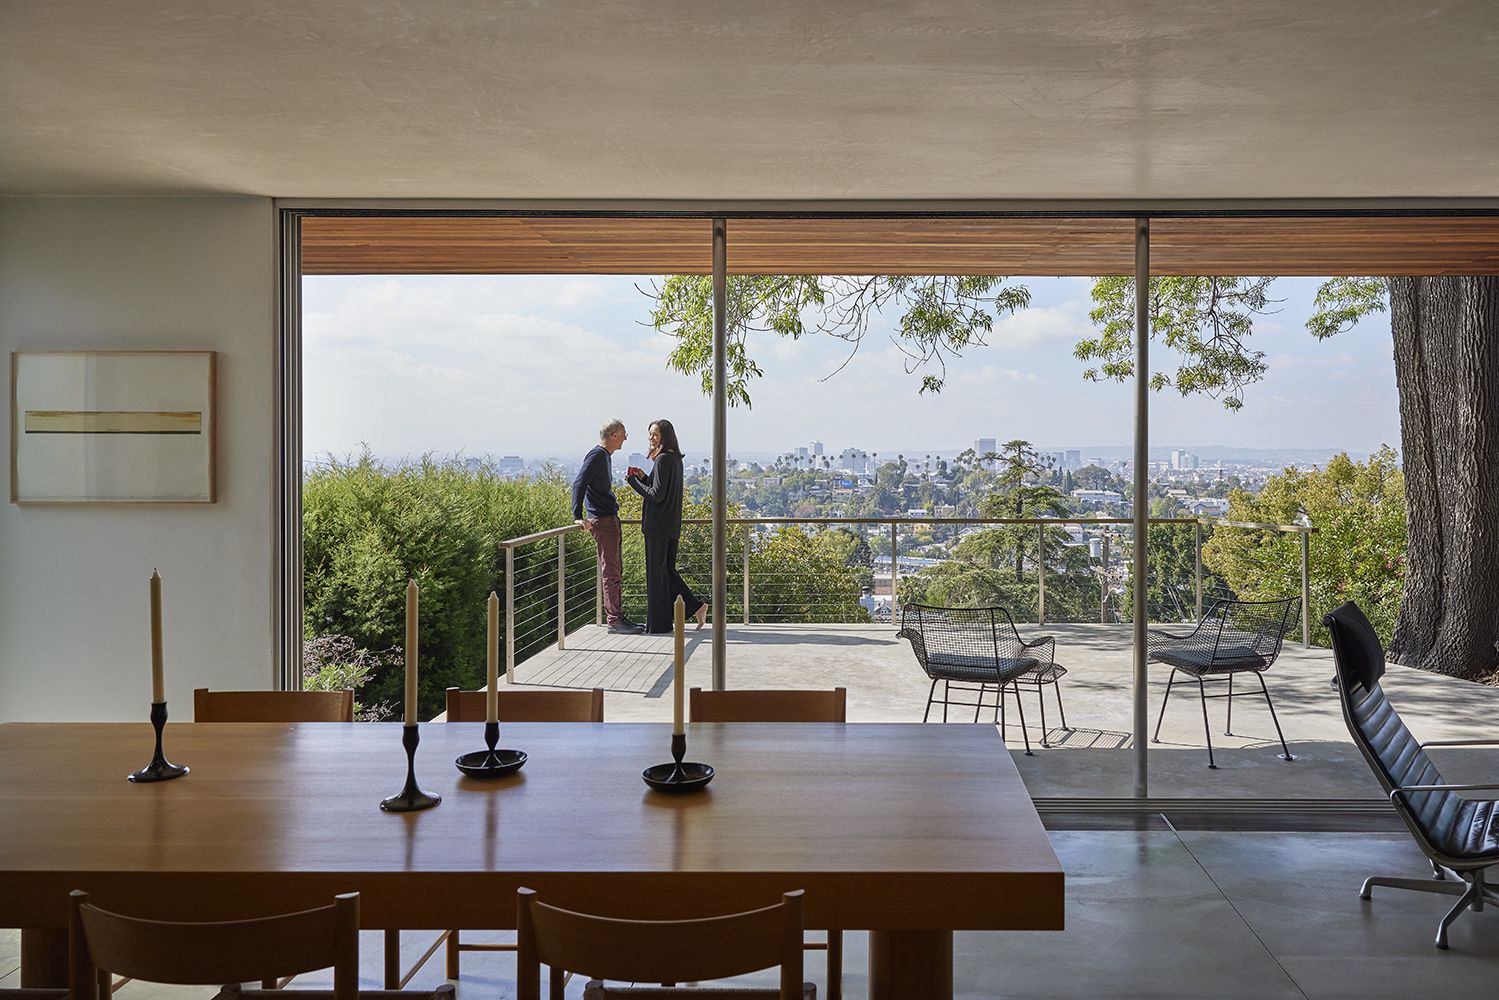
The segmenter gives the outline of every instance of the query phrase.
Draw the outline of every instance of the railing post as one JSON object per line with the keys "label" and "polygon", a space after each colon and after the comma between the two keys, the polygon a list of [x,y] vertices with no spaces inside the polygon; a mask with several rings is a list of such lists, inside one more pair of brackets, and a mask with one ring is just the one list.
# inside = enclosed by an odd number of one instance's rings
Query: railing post
{"label": "railing post", "polygon": [[897,601],[899,577],[898,560],[898,524],[893,522],[890,527],[891,535],[891,599],[890,604],[892,625],[897,623]]}
{"label": "railing post", "polygon": [[1301,608],[1303,647],[1310,648],[1310,621],[1309,606],[1310,598],[1309,575],[1309,542],[1310,532],[1303,529],[1300,533]]}
{"label": "railing post", "polygon": [[505,550],[505,579],[504,583],[505,595],[505,656],[506,672],[505,677],[507,684],[514,683],[515,673],[515,631],[514,548],[509,546]]}
{"label": "railing post", "polygon": [[1102,539],[1101,559],[1102,563],[1100,577],[1100,624],[1107,623],[1108,564],[1109,563],[1110,536],[1105,532]]}
{"label": "railing post", "polygon": [[565,589],[566,567],[566,533],[557,535],[558,546],[557,569],[558,574],[557,595],[558,628],[557,637],[557,648],[561,650],[565,649],[566,631],[566,606]]}
{"label": "railing post", "polygon": [[1038,590],[1038,624],[1044,625],[1046,621],[1045,612],[1045,578],[1044,555],[1044,531],[1046,527],[1042,524],[1038,524],[1038,541],[1037,564]]}
{"label": "railing post", "polygon": [[1194,521],[1194,568],[1196,617],[1199,622],[1202,618],[1203,608],[1202,543],[1201,521]]}
{"label": "railing post", "polygon": [[751,589],[750,576],[751,554],[751,525],[747,523],[743,526],[744,530],[742,564],[743,625],[748,626],[750,622],[750,607]]}

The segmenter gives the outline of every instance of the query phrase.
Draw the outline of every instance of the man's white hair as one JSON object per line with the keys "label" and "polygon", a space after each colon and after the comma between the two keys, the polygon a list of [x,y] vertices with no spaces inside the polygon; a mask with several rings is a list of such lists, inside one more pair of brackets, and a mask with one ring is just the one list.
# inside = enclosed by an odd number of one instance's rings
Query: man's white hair
{"label": "man's white hair", "polygon": [[613,433],[624,428],[624,422],[617,418],[611,418],[603,423],[599,430],[599,437],[601,441],[606,440]]}

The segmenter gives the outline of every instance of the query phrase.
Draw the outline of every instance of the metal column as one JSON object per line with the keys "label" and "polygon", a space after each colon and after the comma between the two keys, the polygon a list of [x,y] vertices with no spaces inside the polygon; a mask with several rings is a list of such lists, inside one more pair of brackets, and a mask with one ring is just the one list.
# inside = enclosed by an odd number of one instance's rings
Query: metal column
{"label": "metal column", "polygon": [[1134,536],[1133,553],[1133,791],[1136,798],[1148,798],[1148,738],[1147,606],[1148,484],[1148,408],[1150,379],[1149,362],[1149,220],[1143,217],[1136,219],[1135,236],[1135,424],[1132,516]]}
{"label": "metal column", "polygon": [[891,539],[891,594],[890,607],[892,624],[899,625],[897,614],[897,600],[899,581],[898,556],[898,527],[896,523],[892,523],[890,527]]}
{"label": "metal column", "polygon": [[1196,521],[1193,526],[1194,538],[1194,569],[1196,618],[1201,621],[1203,610],[1202,544],[1202,525],[1200,521]]}
{"label": "metal column", "polygon": [[516,651],[515,640],[515,595],[514,580],[515,570],[514,547],[506,547],[504,559],[505,563],[505,582],[504,586],[505,616],[505,680],[507,684],[513,684],[515,679]]}
{"label": "metal column", "polygon": [[566,620],[566,534],[559,534],[557,539],[558,543],[557,564],[557,647],[560,651],[565,649],[567,631]]}
{"label": "metal column", "polygon": [[1303,529],[1300,533],[1301,612],[1302,622],[1302,643],[1304,648],[1310,648],[1310,615],[1309,556],[1309,543],[1310,533]]}
{"label": "metal column", "polygon": [[726,686],[726,612],[727,598],[726,553],[727,536],[726,361],[726,221],[717,217],[712,224],[713,357],[712,361],[713,475],[711,494],[712,514],[712,586],[711,611],[713,618],[712,647],[712,689],[723,690]]}
{"label": "metal column", "polygon": [[742,590],[743,610],[742,623],[746,626],[750,625],[751,585],[750,575],[751,569],[752,528],[750,524],[745,524],[744,529],[742,561]]}
{"label": "metal column", "polygon": [[1044,625],[1046,621],[1046,613],[1045,606],[1046,600],[1044,554],[1045,540],[1045,525],[1038,524],[1037,580],[1038,584],[1038,624]]}

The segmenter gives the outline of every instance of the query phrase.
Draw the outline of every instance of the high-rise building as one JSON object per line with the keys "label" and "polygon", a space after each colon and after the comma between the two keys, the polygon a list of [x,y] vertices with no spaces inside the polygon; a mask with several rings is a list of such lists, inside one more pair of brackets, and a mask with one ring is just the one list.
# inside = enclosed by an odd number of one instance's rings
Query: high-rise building
{"label": "high-rise building", "polygon": [[1184,449],[1176,449],[1171,452],[1170,463],[1170,468],[1174,470],[1191,470],[1198,468],[1198,459],[1196,455]]}
{"label": "high-rise building", "polygon": [[867,471],[869,463],[868,453],[858,449],[845,448],[839,457],[840,469],[854,473],[863,473]]}
{"label": "high-rise building", "polygon": [[809,457],[809,448],[804,446],[795,448],[795,456],[804,459]]}
{"label": "high-rise building", "polygon": [[819,441],[814,441],[812,444],[812,453],[816,456],[824,456],[824,443]]}
{"label": "high-rise building", "polygon": [[1065,470],[1075,470],[1081,467],[1081,455],[1080,450],[1066,450],[1064,454],[1064,459],[1062,467]]}
{"label": "high-rise building", "polygon": [[997,438],[979,438],[974,443],[974,451],[981,460],[985,455],[997,452]]}

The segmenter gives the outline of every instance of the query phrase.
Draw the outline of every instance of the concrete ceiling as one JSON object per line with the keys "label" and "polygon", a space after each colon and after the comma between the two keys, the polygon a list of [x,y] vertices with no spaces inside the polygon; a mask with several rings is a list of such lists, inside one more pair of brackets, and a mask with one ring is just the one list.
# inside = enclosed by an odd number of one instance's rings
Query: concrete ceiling
{"label": "concrete ceiling", "polygon": [[1499,5],[1493,2],[1116,0],[909,0],[757,0],[740,3],[670,0],[483,2],[471,0],[5,0],[0,5],[0,194],[250,194],[297,198],[631,199],[1178,199],[1499,197]]}

